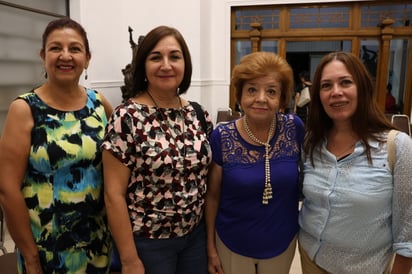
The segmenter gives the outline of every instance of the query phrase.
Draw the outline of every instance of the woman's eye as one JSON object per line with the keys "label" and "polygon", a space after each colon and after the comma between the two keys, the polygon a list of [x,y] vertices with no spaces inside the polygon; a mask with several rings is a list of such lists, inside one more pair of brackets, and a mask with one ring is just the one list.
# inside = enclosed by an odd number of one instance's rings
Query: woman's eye
{"label": "woman's eye", "polygon": [[256,88],[252,87],[249,87],[247,90],[248,93],[251,94],[255,93],[256,92]]}
{"label": "woman's eye", "polygon": [[178,60],[182,59],[182,56],[178,55],[172,55],[171,58],[173,60]]}
{"label": "woman's eye", "polygon": [[56,46],[52,46],[54,47],[50,47],[49,50],[50,51],[51,51],[55,52],[60,50],[60,48]]}
{"label": "woman's eye", "polygon": [[81,52],[82,51],[80,47],[73,47],[69,50],[72,52]]}
{"label": "woman's eye", "polygon": [[273,96],[277,94],[275,93],[277,93],[275,89],[269,89],[268,88],[267,93],[269,96]]}
{"label": "woman's eye", "polygon": [[149,60],[152,61],[157,61],[161,60],[161,57],[157,55],[154,55],[150,57]]}
{"label": "woman's eye", "polygon": [[343,79],[341,83],[342,87],[348,87],[352,85],[353,83],[351,80],[347,79],[344,80]]}
{"label": "woman's eye", "polygon": [[320,86],[321,90],[329,90],[331,86],[329,83],[322,83]]}

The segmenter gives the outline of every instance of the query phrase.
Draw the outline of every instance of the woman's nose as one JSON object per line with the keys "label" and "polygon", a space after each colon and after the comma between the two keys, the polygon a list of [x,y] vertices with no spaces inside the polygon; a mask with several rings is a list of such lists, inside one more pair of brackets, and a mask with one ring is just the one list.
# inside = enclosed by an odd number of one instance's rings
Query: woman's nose
{"label": "woman's nose", "polygon": [[66,49],[62,50],[62,51],[59,57],[60,60],[71,60],[72,58],[72,56],[70,52],[68,51],[70,50],[65,50]]}
{"label": "woman's nose", "polygon": [[266,94],[264,89],[260,89],[259,91],[258,89],[257,95],[257,99],[261,101],[267,100],[266,99]]}
{"label": "woman's nose", "polygon": [[342,94],[342,91],[340,85],[338,83],[334,83],[332,87],[332,88],[331,92],[332,96],[337,96]]}
{"label": "woman's nose", "polygon": [[163,57],[162,66],[161,64],[162,69],[169,69],[171,67],[170,62],[170,61],[166,56],[164,59]]}

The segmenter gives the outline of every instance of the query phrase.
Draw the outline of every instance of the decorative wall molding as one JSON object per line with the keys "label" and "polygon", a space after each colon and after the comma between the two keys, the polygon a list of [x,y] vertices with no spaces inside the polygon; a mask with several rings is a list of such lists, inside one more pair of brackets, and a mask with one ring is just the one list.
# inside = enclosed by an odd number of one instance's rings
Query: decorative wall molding
{"label": "decorative wall molding", "polygon": [[119,80],[108,80],[106,81],[91,81],[88,85],[89,87],[94,89],[105,88],[115,88],[120,87],[124,85],[124,82]]}
{"label": "decorative wall molding", "polygon": [[[108,88],[116,88],[120,87],[124,85],[124,82],[120,80],[108,80],[106,81],[90,81],[89,85],[88,83],[87,85],[91,88],[95,89]],[[226,80],[192,80],[191,82],[191,86],[194,87],[219,86],[229,86],[230,82],[229,84]]]}

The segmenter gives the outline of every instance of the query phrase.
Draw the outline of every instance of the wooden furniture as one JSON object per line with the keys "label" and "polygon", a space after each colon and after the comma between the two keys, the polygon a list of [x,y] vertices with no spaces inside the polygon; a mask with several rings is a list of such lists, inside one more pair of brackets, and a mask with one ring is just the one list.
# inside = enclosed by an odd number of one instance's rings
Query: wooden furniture
{"label": "wooden furniture", "polygon": [[241,117],[241,113],[239,112],[232,112],[232,109],[230,108],[219,108],[217,114],[216,125],[218,125],[220,123],[227,122]]}
{"label": "wooden furniture", "polygon": [[7,248],[6,250],[4,243],[5,245],[5,229],[4,216],[3,211],[0,205],[0,250],[1,250],[3,254],[6,254],[7,252]]}
{"label": "wooden furniture", "polygon": [[17,268],[17,256],[15,252],[11,252],[13,253],[6,253],[0,256],[0,273],[15,274],[17,274],[18,273]]}
{"label": "wooden furniture", "polygon": [[4,245],[5,243],[5,229],[4,216],[1,206],[0,208],[0,249],[3,253],[0,257],[0,273],[14,274],[18,274],[17,267],[17,257],[15,252],[12,252],[8,253],[7,250]]}
{"label": "wooden furniture", "polygon": [[391,123],[395,126],[400,130],[406,133],[410,136],[411,136],[411,126],[409,116],[404,114],[393,114],[391,117]]}

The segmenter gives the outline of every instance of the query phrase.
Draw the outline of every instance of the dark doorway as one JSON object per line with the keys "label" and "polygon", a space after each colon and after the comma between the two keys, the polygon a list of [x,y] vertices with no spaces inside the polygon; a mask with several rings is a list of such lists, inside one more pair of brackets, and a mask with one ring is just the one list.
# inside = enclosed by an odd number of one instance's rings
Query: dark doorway
{"label": "dark doorway", "polygon": [[298,76],[300,72],[305,71],[311,72],[310,71],[310,53],[308,52],[293,52],[289,53],[286,53],[286,59],[292,68],[294,73],[294,77],[295,85],[300,82],[299,76]]}

